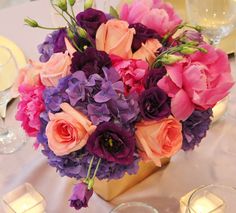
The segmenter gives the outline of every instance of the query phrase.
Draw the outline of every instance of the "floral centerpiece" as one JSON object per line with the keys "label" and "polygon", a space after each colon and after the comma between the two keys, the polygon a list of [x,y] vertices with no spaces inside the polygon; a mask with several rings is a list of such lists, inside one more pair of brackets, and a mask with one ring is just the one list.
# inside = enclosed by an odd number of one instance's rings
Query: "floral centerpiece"
{"label": "floral centerpiece", "polygon": [[[75,15],[73,8],[75,1],[71,0],[59,0],[50,3],[62,15],[68,25],[54,30],[38,48],[40,53],[40,61],[34,61],[30,60],[28,66],[22,69],[18,81],[20,97],[16,118],[22,122],[22,127],[30,137],[36,137],[35,148],[41,146],[43,154],[47,157],[50,165],[56,168],[60,175],[76,178],[80,181],[74,188],[69,204],[76,209],[87,206],[88,201],[93,193],[94,178],[103,179],[121,179],[125,173],[134,174],[138,171],[138,164],[139,160],[152,161],[159,167],[162,158],[168,158],[176,154],[180,150],[192,150],[205,136],[211,122],[212,110],[216,103],[226,96],[233,84],[227,55],[222,51],[213,47],[204,41],[201,32],[201,27],[186,25],[176,13],[171,5],[160,0],[135,0],[129,4],[122,4],[118,13],[112,6],[109,14],[92,8],[93,1],[85,1],[84,10]],[[40,25],[35,20],[27,18],[25,22],[32,27],[51,29]],[[177,33],[182,28],[186,29]]]}

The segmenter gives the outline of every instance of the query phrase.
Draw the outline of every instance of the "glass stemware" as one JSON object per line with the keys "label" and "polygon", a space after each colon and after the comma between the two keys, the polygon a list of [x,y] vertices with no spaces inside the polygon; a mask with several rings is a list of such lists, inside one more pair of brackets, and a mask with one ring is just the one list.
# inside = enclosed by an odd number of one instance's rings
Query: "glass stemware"
{"label": "glass stemware", "polygon": [[[1,108],[5,108],[7,104],[11,98],[11,89],[17,77],[18,71],[18,69],[16,61],[11,51],[7,48],[3,46],[0,46],[0,104]],[[4,113],[0,117],[0,154],[7,154],[12,153],[19,149],[26,141],[26,137],[24,133],[18,128],[8,128],[6,127]]]}
{"label": "glass stemware", "polygon": [[210,39],[210,40],[214,46],[220,43],[220,40],[230,34],[235,27],[236,19],[236,0],[206,0],[202,1],[196,0],[186,0],[187,13],[189,21],[193,24],[203,26],[203,34]]}

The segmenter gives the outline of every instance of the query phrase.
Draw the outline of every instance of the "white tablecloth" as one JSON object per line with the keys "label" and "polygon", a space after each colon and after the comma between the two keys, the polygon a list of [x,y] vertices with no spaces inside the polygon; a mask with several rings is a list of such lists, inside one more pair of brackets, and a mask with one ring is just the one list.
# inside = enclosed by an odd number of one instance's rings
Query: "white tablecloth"
{"label": "white tablecloth", "polygon": [[[219,183],[236,186],[236,118],[234,119],[229,114],[213,125],[208,133],[207,137],[203,140],[200,147],[187,153],[182,151],[172,158],[171,163],[164,169],[152,175],[139,184],[113,200],[112,202],[108,203],[104,201],[95,194],[90,201],[89,208],[81,210],[81,212],[97,213],[98,211],[104,213],[108,212],[114,206],[122,202],[133,201],[142,201],[150,204],[159,209],[160,213],[174,213],[178,212],[179,205],[178,204],[180,197],[200,185],[214,183]],[[47,213],[64,213],[77,212],[68,206],[68,201],[72,187],[72,181],[67,177],[62,178],[56,173],[55,169],[47,165],[47,161],[41,153],[33,150],[31,141],[19,151],[12,155],[0,155],[0,197],[24,182],[29,182],[39,191],[44,195],[47,203]],[[14,41],[23,49],[27,57],[35,59],[38,57],[36,45],[43,41],[47,32],[39,29],[33,29],[23,25],[23,21],[24,17],[28,16],[38,20],[43,25],[48,25],[51,21],[49,2],[48,0],[42,0],[31,2],[10,8],[0,10],[0,35],[5,36]],[[8,111],[7,122],[15,127],[14,116],[16,103],[13,103]],[[234,86],[230,108],[235,107],[236,112],[236,90]],[[232,68],[235,77],[236,68],[234,60],[231,59]],[[4,211],[0,207],[0,212]]]}

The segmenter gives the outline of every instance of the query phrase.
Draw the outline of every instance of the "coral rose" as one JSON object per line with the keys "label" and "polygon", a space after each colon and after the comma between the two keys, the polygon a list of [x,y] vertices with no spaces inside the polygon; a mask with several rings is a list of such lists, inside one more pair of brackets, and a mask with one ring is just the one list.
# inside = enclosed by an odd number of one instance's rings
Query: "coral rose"
{"label": "coral rose", "polygon": [[131,58],[132,57],[131,44],[132,46],[133,37],[135,33],[135,29],[131,28],[129,28],[129,24],[125,21],[118,20],[114,19],[110,19],[105,25],[104,23],[98,28],[96,36],[96,48],[101,51],[104,51],[109,54],[113,54],[121,57],[125,59]]}
{"label": "coral rose", "polygon": [[80,149],[85,146],[89,137],[96,128],[83,114],[76,110],[66,103],[63,103],[60,105],[63,112],[58,113],[54,114],[50,113],[49,116],[50,120],[46,128],[46,135],[48,139],[48,143],[49,147],[56,155],[60,156],[68,154],[72,152]]}
{"label": "coral rose", "polygon": [[228,95],[230,89],[233,85],[233,79],[230,72],[230,67],[227,55],[222,51],[218,49],[214,49],[211,45],[205,44],[201,45],[201,47],[207,50],[207,53],[197,52],[189,57],[186,61],[174,64],[174,65],[166,67],[168,75],[162,78],[157,84],[162,89],[172,98],[171,103],[171,109],[172,113],[177,119],[181,120],[185,120],[192,114],[195,109],[206,110],[213,107],[219,101]]}
{"label": "coral rose", "polygon": [[182,146],[182,128],[181,123],[172,117],[171,117],[158,121],[142,121],[136,125],[136,130],[135,134],[138,142],[138,146],[140,154],[143,160],[152,160],[157,166],[161,166],[160,158],[170,157],[180,150]]}

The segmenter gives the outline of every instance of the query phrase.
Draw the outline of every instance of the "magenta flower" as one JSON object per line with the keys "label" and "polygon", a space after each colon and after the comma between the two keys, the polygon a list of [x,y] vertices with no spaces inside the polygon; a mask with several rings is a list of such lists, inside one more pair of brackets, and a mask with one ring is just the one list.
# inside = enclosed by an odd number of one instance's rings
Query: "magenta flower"
{"label": "magenta flower", "polygon": [[129,4],[124,4],[122,8],[121,9],[120,17],[121,19],[126,21],[131,24],[137,23],[141,23],[147,27],[156,31],[159,35],[163,36],[167,33],[172,30],[182,22],[181,18],[176,14],[171,4],[167,3],[165,3],[161,0],[135,0],[133,3]]}
{"label": "magenta flower", "polygon": [[73,189],[73,193],[69,200],[70,202],[70,206],[75,208],[77,210],[81,209],[82,207],[86,207],[88,206],[88,202],[92,195],[93,195],[93,191],[92,189],[90,190],[88,189],[88,185],[82,182],[83,183],[78,183]]}
{"label": "magenta flower", "polygon": [[21,125],[27,134],[32,137],[36,137],[40,129],[40,113],[44,111],[45,109],[44,103],[42,98],[45,87],[41,85],[34,86],[26,85],[28,84],[23,84],[19,87],[19,91],[21,99],[21,100],[18,105],[18,110],[16,114],[16,120],[21,121]]}
{"label": "magenta flower", "polygon": [[227,55],[222,51],[211,46],[206,44],[200,46],[209,52],[205,53],[199,51],[192,55],[183,62],[177,63],[171,66],[166,67],[168,75],[164,77],[158,82],[158,86],[166,92],[168,96],[172,98],[171,103],[171,109],[172,113],[177,119],[181,120],[185,120],[192,114],[195,109],[206,110],[213,107],[219,101],[228,95],[230,89],[233,85],[233,79],[230,72],[230,67]]}

